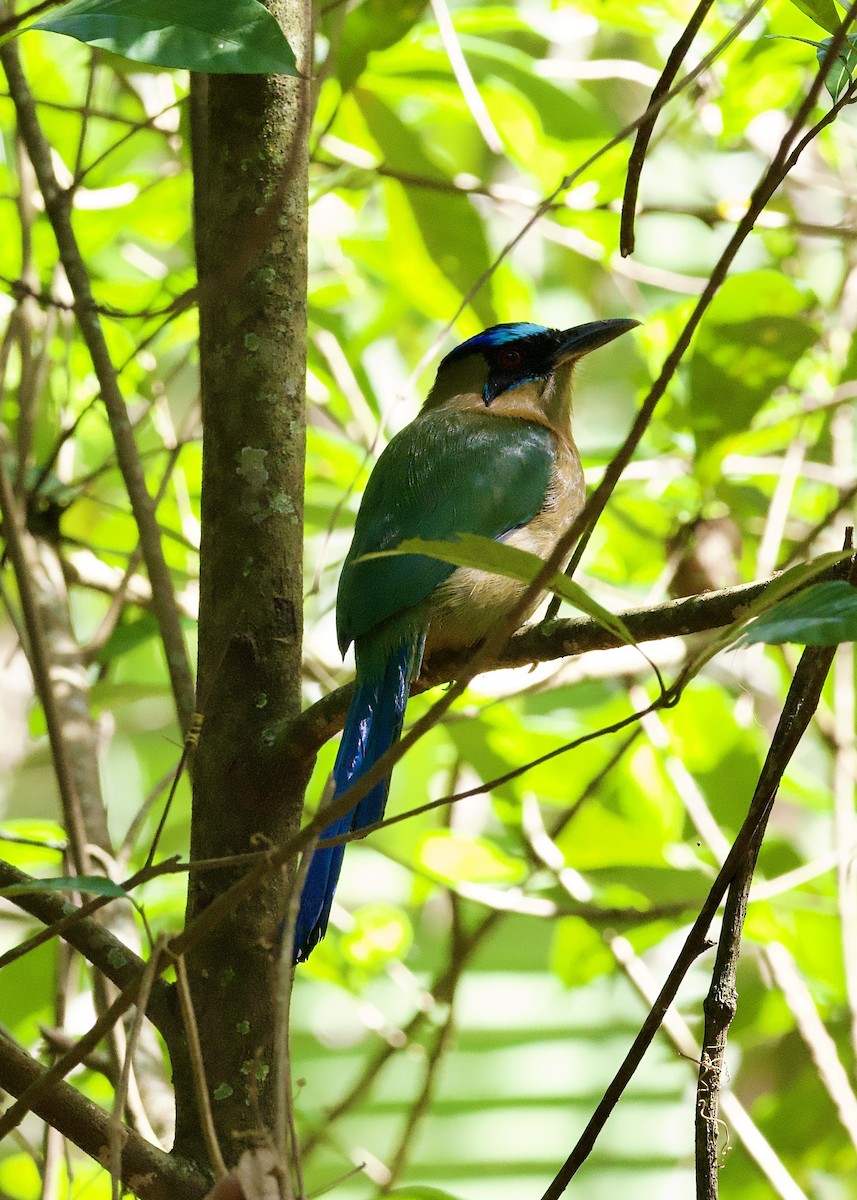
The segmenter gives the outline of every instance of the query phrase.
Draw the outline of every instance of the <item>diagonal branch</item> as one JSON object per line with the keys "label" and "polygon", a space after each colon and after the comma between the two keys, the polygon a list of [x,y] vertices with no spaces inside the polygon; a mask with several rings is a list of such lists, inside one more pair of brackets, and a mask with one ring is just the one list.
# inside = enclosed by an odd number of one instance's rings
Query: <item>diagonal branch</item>
{"label": "diagonal branch", "polygon": [[681,982],[695,960],[708,946],[708,928],[725,893],[740,871],[757,839],[761,838],[775,799],[783,773],[815,711],[834,650],[825,648],[807,648],[797,668],[746,818],[685,942],[683,947],[637,1037],[570,1155],[544,1194],[543,1200],[558,1200],[579,1168],[590,1154],[598,1137],[660,1027],[666,1012],[676,995]]}
{"label": "diagonal branch", "polygon": [[[145,962],[98,920],[82,915],[78,920],[68,923],[63,935],[66,941],[95,966],[118,987],[122,988],[144,970]],[[76,911],[75,906],[58,891],[40,889],[13,897],[15,905],[48,926],[71,916]],[[147,1014],[154,1025],[164,1033],[176,1019],[173,986],[157,978],[152,987]],[[39,881],[5,861],[0,860],[0,888],[31,884],[38,885]]]}
{"label": "diagonal branch", "polygon": [[[143,1200],[202,1200],[210,1184],[191,1164],[155,1147],[134,1131],[126,1130],[122,1155],[122,1179],[128,1189]],[[34,1104],[34,1112],[98,1162],[106,1162],[110,1138],[110,1115],[66,1082],[60,1082],[41,1092]],[[43,1079],[48,1072],[0,1029],[0,1087],[11,1094],[19,1096]]]}
{"label": "diagonal branch", "polygon": [[[709,631],[727,626],[738,618],[744,608],[760,598],[774,580],[766,580],[666,602],[654,607],[626,610],[619,615],[637,642],[642,643]],[[480,664],[481,671],[493,671],[552,661],[592,651],[616,648],[625,644],[591,618],[572,618],[551,621],[525,627],[511,637],[505,647],[490,661]],[[340,731],[354,686],[350,683],[324,696],[291,721],[271,729],[271,758],[300,762],[314,755],[323,743]],[[471,648],[456,655],[435,656],[412,689],[412,695],[459,677],[472,652]]]}
{"label": "diagonal branch", "polygon": [[[729,886],[710,989],[704,1003],[705,1019],[697,1091],[696,1132],[696,1184],[698,1200],[716,1200],[718,1192],[718,1134],[717,1115],[728,1030],[737,1008],[736,976],[746,909],[756,863],[776,789],[801,736],[815,712],[836,651],[836,646],[807,646],[800,659],[754,797],[751,813],[764,785],[771,796],[771,800],[751,835]],[[836,574],[850,576],[852,585],[857,579],[853,560]],[[851,549],[852,535],[850,529],[846,537],[846,548]]]}
{"label": "diagonal branch", "polygon": [[148,491],[133,431],[93,298],[88,274],[72,226],[68,194],[60,187],[53,168],[50,147],[41,128],[32,95],[22,69],[16,44],[8,43],[0,48],[0,56],[16,111],[19,130],[32,163],[58,247],[61,260],[73,294],[80,331],[89,352],[108,417],[120,467],[138,529],[143,554],[152,587],[155,612],[163,644],[180,726],[186,732],[194,709],[194,684],[171,577],[165,560],[152,499]]}

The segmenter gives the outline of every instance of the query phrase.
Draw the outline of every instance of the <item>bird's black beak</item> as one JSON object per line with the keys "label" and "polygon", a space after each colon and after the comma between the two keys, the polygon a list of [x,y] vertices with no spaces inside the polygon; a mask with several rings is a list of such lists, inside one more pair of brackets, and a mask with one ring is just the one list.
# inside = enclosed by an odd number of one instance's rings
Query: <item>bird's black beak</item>
{"label": "bird's black beak", "polygon": [[575,360],[607,344],[640,324],[637,320],[620,318],[590,322],[561,332],[559,336],[559,345],[554,355],[554,367]]}

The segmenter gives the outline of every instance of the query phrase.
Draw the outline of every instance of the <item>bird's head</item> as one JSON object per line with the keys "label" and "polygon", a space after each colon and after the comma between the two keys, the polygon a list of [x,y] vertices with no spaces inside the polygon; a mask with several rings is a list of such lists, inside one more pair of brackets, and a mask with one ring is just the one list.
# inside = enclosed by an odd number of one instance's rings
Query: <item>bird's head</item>
{"label": "bird's head", "polygon": [[584,356],[637,326],[639,322],[629,319],[609,319],[591,322],[563,330],[553,329],[530,323],[508,323],[495,325],[472,337],[451,351],[441,362],[435,382],[425,402],[425,409],[483,407],[501,413],[509,409],[518,413],[530,405],[543,412],[553,425],[567,419],[571,401],[571,383],[574,366]]}

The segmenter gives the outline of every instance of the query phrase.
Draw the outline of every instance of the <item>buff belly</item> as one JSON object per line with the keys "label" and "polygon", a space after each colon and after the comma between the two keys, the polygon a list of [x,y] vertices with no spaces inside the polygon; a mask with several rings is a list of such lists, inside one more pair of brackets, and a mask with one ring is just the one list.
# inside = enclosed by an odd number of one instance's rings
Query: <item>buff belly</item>
{"label": "buff belly", "polygon": [[[502,576],[468,568],[458,568],[432,595],[429,602],[431,615],[426,644],[426,654],[466,647],[480,641],[497,622],[515,607],[528,586]],[[576,449],[572,444],[560,458],[545,507],[539,515],[525,527],[511,531],[503,540],[505,544],[523,549],[545,560],[551,554],[559,537],[566,531],[582,509],[585,499],[583,475]],[[537,608],[543,597],[536,596],[520,616],[520,623],[525,622]]]}

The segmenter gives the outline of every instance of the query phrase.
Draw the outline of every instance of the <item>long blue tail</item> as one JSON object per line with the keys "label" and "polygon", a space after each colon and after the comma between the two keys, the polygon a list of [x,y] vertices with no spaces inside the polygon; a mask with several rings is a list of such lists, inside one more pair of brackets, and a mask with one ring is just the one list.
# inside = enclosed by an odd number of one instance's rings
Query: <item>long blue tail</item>
{"label": "long blue tail", "polygon": [[[412,676],[420,657],[422,638],[417,646],[409,639],[400,644],[388,659],[382,671],[367,678],[357,678],[334,768],[334,801],[356,782],[400,737]],[[295,933],[294,962],[304,962],[325,933],[344,854],[345,845],[318,849],[314,854],[304,883]],[[389,777],[373,787],[352,810],[331,823],[322,833],[322,840],[365,827],[383,818],[389,787]]]}

